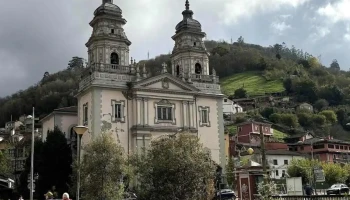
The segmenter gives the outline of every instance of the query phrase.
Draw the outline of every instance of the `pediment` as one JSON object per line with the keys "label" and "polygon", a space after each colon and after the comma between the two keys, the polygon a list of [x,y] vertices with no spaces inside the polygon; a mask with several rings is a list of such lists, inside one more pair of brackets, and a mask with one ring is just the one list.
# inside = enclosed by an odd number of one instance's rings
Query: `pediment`
{"label": "pediment", "polygon": [[198,91],[198,89],[191,85],[169,74],[164,74],[157,76],[148,78],[140,81],[135,84],[136,89],[137,88],[147,88],[152,89],[163,90],[184,91]]}

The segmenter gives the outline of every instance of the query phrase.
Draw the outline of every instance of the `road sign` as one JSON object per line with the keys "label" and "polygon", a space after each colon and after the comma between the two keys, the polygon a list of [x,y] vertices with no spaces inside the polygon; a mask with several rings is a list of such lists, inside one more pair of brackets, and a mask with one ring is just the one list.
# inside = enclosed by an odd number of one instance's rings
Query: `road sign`
{"label": "road sign", "polygon": [[318,182],[324,182],[325,180],[324,171],[321,169],[314,169],[315,181]]}
{"label": "road sign", "polygon": [[[28,184],[28,189],[31,189],[31,183]],[[35,183],[33,183],[33,192],[35,189]]]}

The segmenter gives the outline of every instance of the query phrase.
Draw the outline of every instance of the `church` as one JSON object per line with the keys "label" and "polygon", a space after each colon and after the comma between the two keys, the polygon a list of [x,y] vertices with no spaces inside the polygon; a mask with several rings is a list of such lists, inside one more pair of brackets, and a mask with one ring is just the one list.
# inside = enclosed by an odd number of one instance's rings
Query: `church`
{"label": "church", "polygon": [[198,136],[212,158],[215,162],[223,167],[226,164],[224,142],[223,107],[223,95],[220,88],[219,79],[214,69],[209,71],[209,54],[206,49],[203,40],[206,34],[202,31],[201,24],[193,18],[193,13],[188,0],[186,0],[182,19],[176,26],[176,30],[172,38],[175,42],[171,57],[171,67],[164,63],[160,72],[151,76],[144,65],[137,62],[131,58],[129,48],[131,44],[123,28],[127,21],[123,18],[121,9],[110,0],[102,0],[102,4],[95,10],[93,20],[89,23],[93,30],[91,36],[86,44],[88,51],[88,66],[82,74],[77,96],[78,102],[78,124],[87,126],[90,130],[82,137],[82,146],[105,131],[112,131],[115,138],[122,146],[127,154],[137,152],[149,145],[152,139],[164,135],[176,134],[180,132],[188,132]]}

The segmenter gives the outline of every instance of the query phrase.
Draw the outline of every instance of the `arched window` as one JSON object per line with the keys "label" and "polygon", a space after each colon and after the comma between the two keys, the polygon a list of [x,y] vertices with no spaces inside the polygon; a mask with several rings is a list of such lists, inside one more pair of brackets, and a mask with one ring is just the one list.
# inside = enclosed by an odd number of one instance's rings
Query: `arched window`
{"label": "arched window", "polygon": [[110,57],[111,61],[111,64],[117,64],[118,66],[119,62],[119,57],[117,53],[113,52],[111,55],[111,59]]}
{"label": "arched window", "polygon": [[176,75],[179,76],[180,74],[180,66],[178,64],[176,67]]}
{"label": "arched window", "polygon": [[202,74],[202,69],[200,64],[198,63],[196,63],[195,66],[195,73],[198,74]]}

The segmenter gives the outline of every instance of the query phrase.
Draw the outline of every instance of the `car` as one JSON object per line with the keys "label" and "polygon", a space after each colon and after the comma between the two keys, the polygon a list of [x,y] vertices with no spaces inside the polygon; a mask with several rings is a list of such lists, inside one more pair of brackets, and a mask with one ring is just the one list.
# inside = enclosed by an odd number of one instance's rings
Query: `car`
{"label": "car", "polygon": [[336,184],[332,185],[329,189],[326,190],[327,194],[327,195],[334,194],[342,194],[346,193],[347,195],[349,192],[349,187],[347,185],[343,184]]}
{"label": "car", "polygon": [[123,195],[123,200],[136,200],[137,199],[137,195],[135,193],[131,192],[125,192]]}
{"label": "car", "polygon": [[[227,200],[235,200],[236,198],[235,192],[233,190],[229,189],[224,189],[220,190],[218,193],[217,191],[216,198],[216,199]],[[220,197],[221,195],[221,199]]]}

